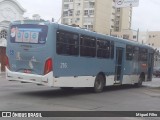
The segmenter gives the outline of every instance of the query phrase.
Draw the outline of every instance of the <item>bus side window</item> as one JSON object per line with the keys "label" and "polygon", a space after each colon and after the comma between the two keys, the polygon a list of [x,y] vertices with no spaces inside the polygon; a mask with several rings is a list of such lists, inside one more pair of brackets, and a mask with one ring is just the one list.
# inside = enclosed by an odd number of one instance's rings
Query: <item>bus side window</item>
{"label": "bus side window", "polygon": [[84,35],[81,35],[80,40],[80,56],[93,57],[97,56],[96,55],[96,39],[93,37],[88,36]]}
{"label": "bus side window", "polygon": [[147,61],[148,57],[147,59],[148,55],[148,50],[144,48],[140,48],[139,57],[139,61]]}
{"label": "bus side window", "polygon": [[139,47],[134,46],[133,49],[133,59],[134,61],[138,61],[138,56],[139,58],[138,54],[139,56]]}
{"label": "bus side window", "polygon": [[127,45],[126,48],[126,60],[130,61],[133,60],[133,46],[129,45]]}
{"label": "bus side window", "polygon": [[111,41],[110,43],[111,49],[110,47],[111,53],[110,51],[111,56],[110,54],[112,60],[114,57],[114,42]]}
{"label": "bus side window", "polygon": [[72,55],[76,56],[74,55],[78,56],[79,54],[79,36],[78,34],[66,31],[59,30],[58,32],[57,30],[57,41],[56,45],[57,43],[56,48],[57,54],[64,55]]}
{"label": "bus side window", "polygon": [[101,39],[97,39],[97,57],[100,58],[110,58],[110,41],[105,40]]}

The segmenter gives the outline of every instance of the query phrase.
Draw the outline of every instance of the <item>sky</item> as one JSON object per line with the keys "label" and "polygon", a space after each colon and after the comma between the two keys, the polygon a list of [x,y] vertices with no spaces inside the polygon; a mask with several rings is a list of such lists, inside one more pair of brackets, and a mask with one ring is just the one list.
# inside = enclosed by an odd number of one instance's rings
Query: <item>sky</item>
{"label": "sky", "polygon": [[[136,30],[140,29],[140,31],[160,31],[160,0],[139,0],[139,6],[133,8],[132,25],[132,29]],[[62,0],[17,0],[21,5],[23,8],[27,10],[27,11],[24,16],[27,17],[29,16],[30,17],[34,14],[39,14],[41,17],[42,18],[46,20],[50,20],[53,18],[57,21],[61,18],[61,14]]]}

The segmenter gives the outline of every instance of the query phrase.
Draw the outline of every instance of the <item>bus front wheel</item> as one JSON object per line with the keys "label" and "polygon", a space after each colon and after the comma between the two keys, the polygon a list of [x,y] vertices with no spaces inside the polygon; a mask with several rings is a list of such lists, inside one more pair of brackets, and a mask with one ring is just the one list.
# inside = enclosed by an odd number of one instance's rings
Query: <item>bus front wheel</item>
{"label": "bus front wheel", "polygon": [[99,74],[96,78],[95,80],[94,87],[94,91],[95,93],[99,93],[103,91],[105,84],[105,77],[104,79],[103,75]]}

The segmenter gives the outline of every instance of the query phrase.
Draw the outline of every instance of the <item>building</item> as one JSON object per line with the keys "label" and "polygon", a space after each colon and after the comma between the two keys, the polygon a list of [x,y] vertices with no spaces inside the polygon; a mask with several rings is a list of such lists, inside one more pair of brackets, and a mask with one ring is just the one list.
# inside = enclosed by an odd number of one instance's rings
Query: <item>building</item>
{"label": "building", "polygon": [[126,39],[128,40],[140,42],[139,37],[139,30],[125,29],[124,29],[119,32],[111,32],[111,34],[109,35],[116,37]]}
{"label": "building", "polygon": [[156,48],[160,48],[160,31],[148,31],[147,34],[147,44],[155,47]]}
{"label": "building", "polygon": [[154,48],[155,48],[154,66],[156,67],[160,67],[160,31],[150,31],[146,32],[147,34],[147,40],[146,44],[147,44],[153,47]]}
{"label": "building", "polygon": [[63,0],[62,3],[62,13],[61,22],[62,24],[73,25],[77,25],[80,27],[84,28],[101,33],[106,34],[110,34],[110,32],[114,31],[119,32],[124,29],[130,29],[131,27],[132,12],[132,8],[116,8],[114,7],[115,3],[114,4],[113,0]]}
{"label": "building", "polygon": [[147,32],[143,31],[139,32],[139,40],[138,41],[143,44],[147,44],[148,36],[147,37]]}
{"label": "building", "polygon": [[154,61],[154,67],[160,68],[160,48],[155,48]]}
{"label": "building", "polygon": [[130,30],[131,29],[132,15],[132,8],[130,7],[126,8],[116,8],[115,11],[115,16],[114,31],[117,32],[121,32],[125,30]]}
{"label": "building", "polygon": [[148,31],[146,32],[140,32],[139,35],[139,41],[142,41],[143,44],[146,44],[151,46],[155,49],[154,60],[154,67],[160,67],[160,31]]}
{"label": "building", "polygon": [[0,0],[0,59],[1,67],[1,71],[5,71],[5,64],[6,48],[7,39],[8,29],[9,25],[11,21],[18,20],[23,20],[23,15],[26,10],[15,0]]}

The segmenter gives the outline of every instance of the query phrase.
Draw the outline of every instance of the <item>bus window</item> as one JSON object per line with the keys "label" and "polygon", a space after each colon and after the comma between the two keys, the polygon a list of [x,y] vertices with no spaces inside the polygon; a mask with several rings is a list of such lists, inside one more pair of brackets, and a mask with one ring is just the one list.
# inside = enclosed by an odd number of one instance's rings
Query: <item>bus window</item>
{"label": "bus window", "polygon": [[96,55],[96,39],[93,37],[82,35],[81,34],[80,45],[81,45],[80,48],[80,55],[82,56],[91,57],[95,57]]}
{"label": "bus window", "polygon": [[44,25],[35,25],[27,24],[23,24],[21,25],[15,25],[11,26],[10,42],[13,43],[26,43],[30,44],[28,43],[35,44],[45,44],[47,39],[46,40],[48,31],[48,26]]}
{"label": "bus window", "polygon": [[99,39],[97,39],[97,57],[100,58],[110,58],[110,41]]}
{"label": "bus window", "polygon": [[139,57],[139,61],[147,61],[148,51],[148,50],[144,48],[140,48]]}
{"label": "bus window", "polygon": [[129,45],[127,45],[126,48],[126,60],[127,60],[131,61],[133,58],[133,46]]}
{"label": "bus window", "polygon": [[111,53],[110,51],[111,56],[110,54],[112,60],[114,57],[114,42],[111,41],[110,43],[110,47]]}
{"label": "bus window", "polygon": [[134,61],[138,61],[139,49],[139,47],[135,47],[137,46],[133,47],[133,59]]}
{"label": "bus window", "polygon": [[79,55],[79,35],[75,33],[65,31],[59,30],[57,32],[57,41],[56,45],[57,43],[56,47],[57,46],[56,48],[57,54],[64,55],[75,55],[75,56]]}

